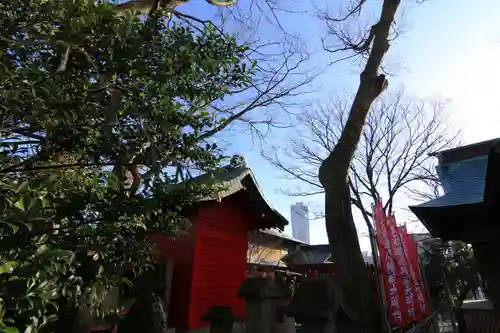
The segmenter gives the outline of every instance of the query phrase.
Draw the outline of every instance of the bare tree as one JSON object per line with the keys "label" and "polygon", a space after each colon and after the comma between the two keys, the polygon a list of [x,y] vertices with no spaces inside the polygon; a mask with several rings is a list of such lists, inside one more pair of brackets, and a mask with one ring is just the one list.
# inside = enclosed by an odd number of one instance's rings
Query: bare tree
{"label": "bare tree", "polygon": [[[421,197],[435,197],[434,192],[439,192],[439,181],[433,169],[433,158],[429,153],[454,147],[457,142],[458,133],[452,132],[447,125],[446,102],[417,100],[405,97],[404,91],[400,90],[395,93],[382,97],[374,103],[367,118],[364,131],[350,167],[349,187],[351,203],[360,210],[368,226],[371,227],[371,203],[382,199],[387,213],[392,211],[395,196],[399,193]],[[275,166],[281,170],[291,179],[301,180],[305,186],[298,189],[284,190],[285,194],[293,196],[306,196],[323,194],[324,190],[318,178],[318,169],[338,141],[346,122],[349,106],[345,101],[338,98],[328,105],[324,105],[298,116],[299,125],[289,147],[273,147],[272,151],[266,154],[266,158]]]}
{"label": "bare tree", "polygon": [[[441,102],[417,100],[405,97],[404,91],[400,90],[379,99],[373,104],[367,117],[365,127],[349,168],[349,177],[346,183],[349,188],[349,203],[359,209],[369,229],[370,237],[374,237],[371,221],[371,203],[382,199],[387,212],[392,211],[395,197],[399,194],[428,194],[428,185],[432,184],[432,189],[438,189],[437,177],[433,171],[433,159],[429,153],[454,146],[458,135],[450,131],[446,124],[446,104]],[[338,142],[345,127],[349,112],[349,105],[345,100],[335,99],[331,104],[318,107],[299,116],[299,125],[289,147],[275,148],[266,155],[267,159],[290,178],[302,181],[304,187],[286,192],[290,195],[305,196],[323,194],[325,190],[318,178],[318,170]]]}
{"label": "bare tree", "polygon": [[351,184],[349,180],[351,163],[362,135],[365,122],[372,104],[387,87],[388,83],[385,74],[382,74],[384,57],[390,46],[395,19],[401,0],[383,0],[379,16],[376,22],[360,33],[352,34],[346,29],[350,20],[356,18],[366,4],[366,0],[351,1],[346,13],[337,17],[325,13],[321,16],[327,22],[329,29],[329,38],[325,40],[325,49],[333,54],[338,54],[340,59],[360,59],[363,65],[358,88],[348,112],[344,125],[338,139],[321,162],[318,173],[320,184],[324,190],[325,202],[325,221],[329,242],[332,248],[332,260],[338,269],[334,277],[339,293],[341,308],[346,315],[336,317],[338,332],[361,332],[366,333],[381,332],[383,328],[380,303],[376,300],[362,255],[352,212],[350,190]]}

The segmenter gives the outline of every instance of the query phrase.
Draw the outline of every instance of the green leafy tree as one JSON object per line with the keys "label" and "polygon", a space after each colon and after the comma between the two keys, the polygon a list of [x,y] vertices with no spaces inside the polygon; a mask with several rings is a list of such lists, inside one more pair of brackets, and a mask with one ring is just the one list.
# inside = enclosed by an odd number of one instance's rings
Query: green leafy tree
{"label": "green leafy tree", "polygon": [[94,284],[116,285],[124,268],[140,273],[154,263],[154,252],[149,240],[152,233],[161,232],[172,235],[187,225],[182,213],[197,197],[217,190],[216,185],[196,183],[190,180],[190,174],[217,170],[224,156],[215,146],[205,140],[228,125],[228,120],[208,111],[210,103],[220,103],[224,97],[249,85],[255,73],[254,66],[245,60],[246,48],[209,25],[199,30],[179,24],[168,27],[161,14],[153,14],[153,18],[142,19],[133,14],[117,15],[113,6],[85,0],[13,0],[0,3],[0,260],[0,331],[51,332],[72,332],[82,302],[98,311],[101,295],[95,294]]}
{"label": "green leafy tree", "polygon": [[436,243],[431,246],[430,249],[423,254],[423,260],[427,276],[432,287],[433,294],[441,298],[445,288],[448,288],[449,293],[457,307],[460,307],[469,292],[473,292],[479,287],[478,272],[474,260],[472,247],[468,244],[457,241],[451,241],[453,242]]}
{"label": "green leafy tree", "polygon": [[478,277],[478,272],[474,260],[472,246],[463,242],[455,241],[450,242],[434,243],[430,246],[430,249],[423,254],[423,261],[424,271],[428,285],[432,302],[435,308],[444,307],[452,307],[457,321],[460,332],[466,331],[465,320],[461,308],[463,302],[471,291],[475,293],[480,285]]}

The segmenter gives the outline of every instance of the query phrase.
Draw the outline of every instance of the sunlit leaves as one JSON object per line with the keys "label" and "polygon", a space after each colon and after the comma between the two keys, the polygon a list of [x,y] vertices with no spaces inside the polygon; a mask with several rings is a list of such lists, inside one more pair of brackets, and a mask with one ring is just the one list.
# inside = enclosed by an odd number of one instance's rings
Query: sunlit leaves
{"label": "sunlit leaves", "polygon": [[10,273],[18,266],[17,262],[13,261],[10,261],[6,262],[0,263],[0,274]]}

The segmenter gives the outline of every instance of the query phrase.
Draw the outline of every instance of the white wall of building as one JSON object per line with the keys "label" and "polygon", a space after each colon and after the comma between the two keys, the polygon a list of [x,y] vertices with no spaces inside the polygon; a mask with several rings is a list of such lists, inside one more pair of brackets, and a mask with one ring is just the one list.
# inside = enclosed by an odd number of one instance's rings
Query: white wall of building
{"label": "white wall of building", "polygon": [[291,216],[292,236],[297,239],[310,245],[309,224],[309,209],[304,203],[300,202],[291,206]]}
{"label": "white wall of building", "polygon": [[373,257],[371,253],[367,251],[363,251],[362,254],[364,260],[366,264],[373,265],[374,263]]}

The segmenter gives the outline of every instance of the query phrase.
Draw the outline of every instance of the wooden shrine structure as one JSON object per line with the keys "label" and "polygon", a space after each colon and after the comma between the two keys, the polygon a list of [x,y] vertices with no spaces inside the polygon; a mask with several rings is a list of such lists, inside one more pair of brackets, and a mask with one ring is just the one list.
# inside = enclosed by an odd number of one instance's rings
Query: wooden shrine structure
{"label": "wooden shrine structure", "polygon": [[[238,297],[238,290],[247,277],[247,259],[248,237],[250,231],[260,229],[277,228],[282,229],[289,222],[266,201],[251,170],[243,165],[227,169],[215,175],[215,180],[225,188],[214,197],[201,198],[189,215],[192,225],[188,233],[174,238],[163,235],[154,235],[154,241],[159,251],[159,261],[174,261],[168,314],[169,326],[184,330],[196,329],[209,325],[201,318],[213,306],[229,306],[237,316],[244,317],[245,313],[244,300]],[[196,179],[203,182],[203,176]]]}
{"label": "wooden shrine structure", "polygon": [[500,265],[496,264],[496,259],[500,253],[500,140],[494,139],[439,152],[432,155],[438,158],[437,172],[445,194],[438,198],[410,208],[424,225],[428,228],[432,236],[438,237],[445,241],[458,240],[472,244],[479,271],[485,281],[488,295],[496,309],[500,309]]}

